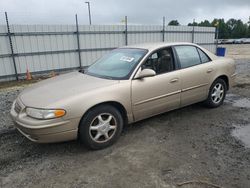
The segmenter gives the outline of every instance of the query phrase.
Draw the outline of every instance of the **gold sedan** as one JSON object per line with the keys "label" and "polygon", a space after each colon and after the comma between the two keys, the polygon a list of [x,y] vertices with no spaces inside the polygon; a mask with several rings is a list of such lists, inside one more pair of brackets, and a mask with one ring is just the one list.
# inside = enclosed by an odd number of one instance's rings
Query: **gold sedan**
{"label": "gold sedan", "polygon": [[119,48],[112,51],[84,70],[73,72],[45,80],[35,84],[22,92],[14,102],[11,111],[11,115],[18,130],[29,139],[35,142],[44,143],[57,142],[71,140],[79,138],[84,145],[91,149],[101,149],[111,145],[118,139],[125,124],[132,123],[165,112],[199,102],[204,101],[206,105],[213,108],[219,106],[223,103],[227,90],[233,85],[235,76],[235,64],[234,60],[226,58],[218,57],[205,49],[197,45],[189,43],[154,43],[152,44],[143,44]]}

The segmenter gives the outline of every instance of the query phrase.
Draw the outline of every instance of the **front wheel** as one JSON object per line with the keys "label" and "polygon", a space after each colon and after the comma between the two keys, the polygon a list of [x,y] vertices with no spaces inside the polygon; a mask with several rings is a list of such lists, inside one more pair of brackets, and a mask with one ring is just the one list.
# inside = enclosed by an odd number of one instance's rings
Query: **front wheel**
{"label": "front wheel", "polygon": [[118,139],[122,131],[123,127],[123,119],[120,113],[117,109],[110,105],[103,105],[95,107],[85,114],[80,124],[79,128],[79,132],[80,140],[84,145],[90,149],[102,149],[111,145]]}
{"label": "front wheel", "polygon": [[210,88],[208,97],[205,102],[206,105],[211,108],[215,108],[218,107],[223,104],[224,98],[225,100],[226,90],[226,84],[224,80],[219,78],[214,81]]}

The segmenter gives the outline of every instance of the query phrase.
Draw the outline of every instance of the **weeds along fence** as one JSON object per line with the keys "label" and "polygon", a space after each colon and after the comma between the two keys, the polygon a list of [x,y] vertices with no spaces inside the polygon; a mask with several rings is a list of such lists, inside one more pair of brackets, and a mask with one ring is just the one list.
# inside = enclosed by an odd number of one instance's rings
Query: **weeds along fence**
{"label": "weeds along fence", "polygon": [[9,25],[8,21],[5,25],[0,25],[0,81],[17,80],[23,76],[27,69],[34,74],[41,74],[52,71],[64,71],[78,68],[88,66],[107,52],[121,46],[139,43],[150,42],[191,42],[196,43],[215,53],[216,46],[215,42],[215,35],[216,31],[214,27],[173,26],[165,26],[165,22],[161,25],[128,25],[126,21],[123,25],[78,25],[76,15],[76,25]]}

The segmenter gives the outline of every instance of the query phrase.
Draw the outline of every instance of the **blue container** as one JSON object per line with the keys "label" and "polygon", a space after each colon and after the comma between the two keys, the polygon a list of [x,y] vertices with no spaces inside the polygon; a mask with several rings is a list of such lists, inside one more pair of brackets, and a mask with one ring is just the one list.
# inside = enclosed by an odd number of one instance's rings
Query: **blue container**
{"label": "blue container", "polygon": [[216,52],[217,56],[223,56],[224,57],[225,56],[226,48],[220,47],[218,47]]}

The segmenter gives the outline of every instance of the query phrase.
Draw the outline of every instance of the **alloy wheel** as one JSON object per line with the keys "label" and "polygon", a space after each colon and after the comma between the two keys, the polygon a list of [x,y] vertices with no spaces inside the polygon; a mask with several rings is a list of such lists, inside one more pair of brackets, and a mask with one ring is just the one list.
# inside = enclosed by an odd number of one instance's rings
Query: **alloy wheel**
{"label": "alloy wheel", "polygon": [[102,113],[95,117],[91,123],[89,129],[89,133],[92,140],[98,143],[102,143],[106,142],[112,138],[114,136],[117,129],[117,122],[114,116],[108,113]]}
{"label": "alloy wheel", "polygon": [[216,83],[212,91],[211,97],[213,102],[216,104],[220,103],[223,98],[224,92],[224,88],[222,84],[221,83],[217,83],[217,85]]}

